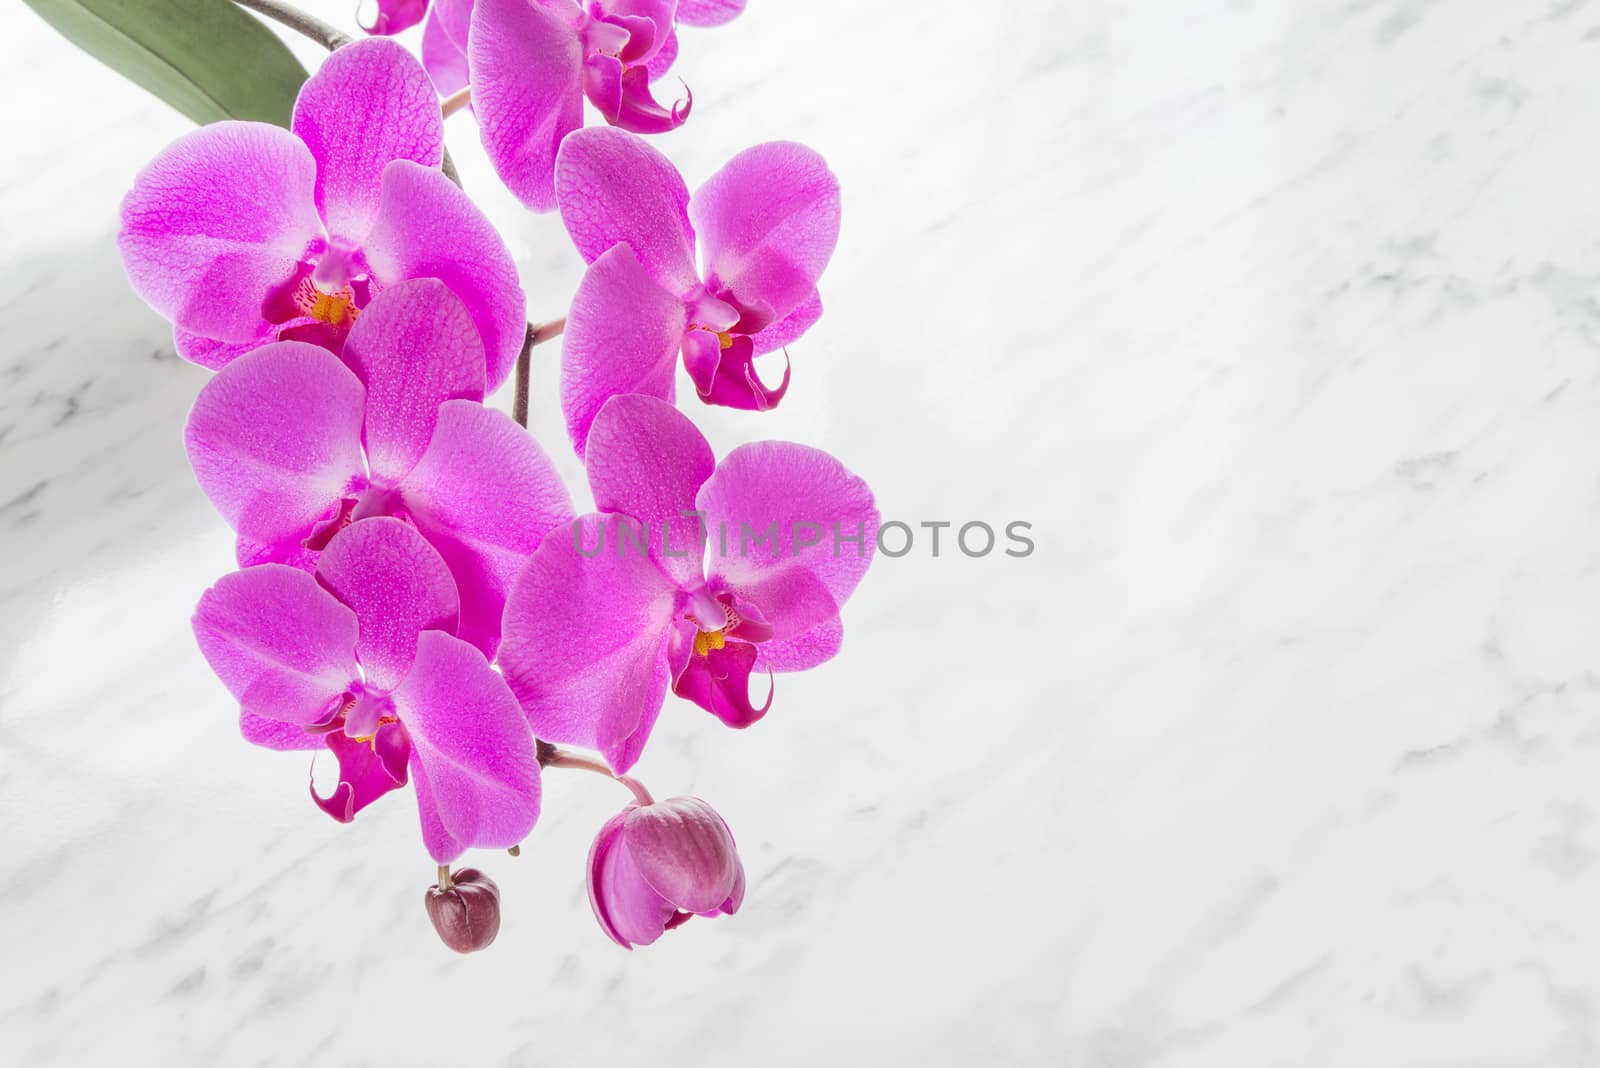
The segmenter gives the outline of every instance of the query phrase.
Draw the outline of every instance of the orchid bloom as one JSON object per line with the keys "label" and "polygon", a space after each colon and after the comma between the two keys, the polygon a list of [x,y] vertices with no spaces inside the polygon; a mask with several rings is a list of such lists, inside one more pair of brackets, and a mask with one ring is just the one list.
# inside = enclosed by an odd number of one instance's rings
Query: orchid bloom
{"label": "orchid bloom", "polygon": [[399,516],[415,526],[444,558],[455,578],[461,600],[460,636],[492,656],[498,643],[503,598],[524,562],[545,533],[573,516],[570,499],[554,467],[532,437],[503,413],[483,406],[483,348],[467,309],[442,282],[417,278],[380,291],[351,328],[341,357],[300,341],[273,342],[226,365],[199,393],[185,429],[187,451],[201,488],[238,535],[238,557],[242,566],[274,561],[309,568],[334,534],[347,525],[375,516]]}
{"label": "orchid bloom", "polygon": [[398,34],[422,21],[428,9],[428,0],[377,0],[377,12],[371,26],[362,24],[362,29],[369,34],[384,36]]}
{"label": "orchid bloom", "polygon": [[741,445],[716,464],[709,445],[687,417],[665,402],[642,395],[620,395],[606,403],[590,431],[587,471],[598,514],[589,514],[549,533],[517,579],[506,606],[500,664],[540,739],[598,749],[618,773],[636,763],[663,704],[667,687],[737,728],[750,725],[765,715],[773,697],[757,708],[748,697],[752,671],[785,672],[810,668],[833,658],[843,641],[839,610],[869,566],[879,520],[869,488],[825,451],[783,441]]}
{"label": "orchid bloom", "polygon": [[760,144],[737,155],[690,196],[682,177],[667,159],[641,139],[619,130],[595,128],[574,132],[562,145],[556,171],[557,194],[565,226],[589,267],[573,300],[564,337],[561,394],[569,435],[580,455],[594,415],[611,396],[637,392],[672,401],[678,352],[703,402],[744,409],[768,410],[781,400],[790,382],[787,366],[780,385],[769,389],[756,374],[754,358],[783,347],[803,334],[822,314],[816,284],[835,247],[840,223],[839,186],[820,155],[803,145],[781,142]]}
{"label": "orchid bloom", "polygon": [[[471,97],[485,151],[501,180],[531,211],[548,211],[556,207],[552,173],[561,139],[584,124],[583,102],[586,97],[609,124],[640,133],[659,133],[677,128],[688,118],[693,96],[668,108],[653,98],[649,83],[664,73],[676,57],[675,14],[683,9],[674,0],[437,0],[424,33],[423,57],[441,92],[451,93],[471,82]],[[726,5],[689,4],[696,15],[709,7],[726,16]]]}
{"label": "orchid bloom", "polygon": [[375,519],[340,531],[320,558],[316,574],[270,563],[227,575],[201,597],[193,623],[199,646],[216,674],[241,704],[241,729],[248,741],[276,750],[330,749],[339,763],[339,783],[330,796],[311,796],[323,810],[344,823],[385,794],[414,780],[425,845],[438,864],[447,864],[469,847],[506,848],[518,844],[532,828],[539,813],[539,767],[532,735],[514,697],[480,651],[454,634],[460,607],[456,587],[443,560],[416,531],[396,519]]}
{"label": "orchid bloom", "polygon": [[274,339],[309,341],[337,351],[351,327],[381,289],[410,278],[439,278],[468,306],[485,350],[487,388],[499,386],[514,364],[525,335],[525,302],[510,253],[482,212],[439,169],[443,146],[442,119],[434,87],[418,62],[397,42],[373,37],[335,50],[300,90],[290,131],[265,123],[229,121],[208,125],[178,139],[143,169],[123,202],[119,245],[133,289],[174,324],[177,353],[212,370]]}
{"label": "orchid bloom", "polygon": [[680,926],[696,915],[710,917],[737,912],[745,893],[745,873],[729,828],[717,812],[699,798],[679,797],[646,804],[631,804],[604,825],[594,841],[588,863],[588,891],[595,915],[606,934],[625,949],[653,943],[666,931]]}

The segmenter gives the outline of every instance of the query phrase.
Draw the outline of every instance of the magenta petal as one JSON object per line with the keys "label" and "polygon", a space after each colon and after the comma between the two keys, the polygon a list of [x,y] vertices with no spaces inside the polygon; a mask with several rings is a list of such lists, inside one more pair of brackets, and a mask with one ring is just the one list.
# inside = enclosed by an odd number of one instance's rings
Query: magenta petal
{"label": "magenta petal", "polygon": [[[698,585],[703,578],[704,527],[694,515],[696,494],[717,466],[710,445],[690,420],[670,404],[648,396],[629,394],[615,396],[604,405],[590,429],[585,464],[597,510],[624,514],[648,526],[651,550],[660,565],[681,586]],[[663,539],[670,534],[670,546]]]}
{"label": "magenta petal", "polygon": [[451,839],[467,847],[504,848],[519,844],[535,824],[539,812],[540,782],[533,735],[506,683],[475,647],[441,632],[429,630],[418,636],[416,658],[409,674],[394,694],[395,709],[411,738],[414,756],[426,775],[431,804],[441,826]]}
{"label": "magenta petal", "polygon": [[452,43],[464,53],[467,47],[471,18],[474,7],[474,0],[433,0],[431,14],[437,17],[440,27]]}
{"label": "magenta petal", "polygon": [[436,6],[428,15],[424,28],[421,45],[421,59],[440,96],[447,97],[468,86],[470,79],[466,51],[452,39]]}
{"label": "magenta petal", "polygon": [[281,722],[241,710],[240,721],[241,736],[250,743],[267,748],[282,751],[301,751],[321,749],[325,743],[324,733],[308,731],[303,725]]}
{"label": "magenta petal", "polygon": [[303,539],[319,521],[335,511],[340,500],[364,472],[361,431],[364,391],[357,377],[328,351],[299,342],[275,342],[227,365],[200,390],[185,429],[186,450],[202,490],[238,534],[251,543],[274,545]]}
{"label": "magenta petal", "polygon": [[270,293],[288,279],[323,231],[314,207],[315,162],[303,142],[287,131],[264,123],[226,121],[205,126],[174,141],[141,171],[123,202],[118,243],[132,287],[145,301],[183,330],[230,343],[259,338],[264,322],[262,308]]}
{"label": "magenta petal", "polygon": [[754,356],[759,356],[782,348],[798,339],[820,318],[823,310],[819,293],[814,292],[785,317],[750,336]]}
{"label": "magenta petal", "polygon": [[421,277],[386,288],[363,310],[347,337],[342,355],[366,386],[364,436],[370,474],[374,481],[396,483],[413,467],[433,435],[440,403],[453,399],[483,400],[484,388],[484,350],[477,328],[466,307],[442,281]]}
{"label": "magenta petal", "polygon": [[708,572],[760,608],[779,639],[796,637],[832,617],[864,576],[876,544],[878,516],[870,489],[827,452],[788,442],[759,442],[741,446],[726,456],[696,497],[715,539]]}
{"label": "magenta petal", "polygon": [[625,948],[653,943],[671,926],[677,911],[674,905],[654,889],[643,876],[628,847],[626,830],[597,859],[595,879],[597,886],[596,893],[606,909],[601,924]]}
{"label": "magenta petal", "polygon": [[316,203],[330,236],[358,246],[371,227],[379,208],[383,171],[391,160],[403,159],[436,168],[442,159],[443,122],[434,86],[417,60],[399,43],[381,39],[360,40],[335,50],[303,85],[295,106],[292,129],[308,146],[317,164]]}
{"label": "magenta petal", "polygon": [[620,842],[624,820],[634,806],[630,805],[604,824],[592,844],[587,863],[587,888],[592,909],[603,930],[611,939],[624,948],[631,949],[631,945],[619,933],[610,917],[610,907],[603,886],[611,852]]}
{"label": "magenta petal", "polygon": [[308,573],[269,563],[223,577],[202,596],[193,619],[193,629],[203,655],[229,691],[240,701],[246,728],[259,718],[303,726],[319,722],[357,677],[355,654],[357,628],[356,615],[320,588]]}
{"label": "magenta petal", "polygon": [[550,211],[556,204],[552,175],[561,139],[582,125],[582,46],[576,29],[552,11],[528,0],[476,0],[468,46],[474,104],[484,148],[499,177],[523,204],[534,211]]}
{"label": "magenta petal", "polygon": [[676,13],[677,21],[686,25],[698,27],[711,27],[723,25],[738,16],[746,7],[746,0],[679,0]]}
{"label": "magenta petal", "polygon": [[731,299],[745,309],[764,308],[771,321],[785,318],[812,294],[837,242],[840,220],[839,184],[820,155],[806,146],[789,142],[769,142],[749,148],[734,157],[695,192],[687,211],[699,238],[706,285],[718,296]]}
{"label": "magenta petal", "polygon": [[407,766],[411,748],[406,731],[399,723],[388,723],[381,726],[370,740],[355,740],[338,730],[324,735],[327,748],[335,755],[339,765],[338,783],[331,795],[325,798],[317,794],[313,783],[311,791],[314,802],[337,821],[345,823],[351,822],[357,813],[387,793],[404,786],[407,781]]}
{"label": "magenta petal", "polygon": [[669,401],[673,398],[677,352],[686,327],[685,303],[660,287],[642,267],[630,246],[620,243],[601,255],[587,270],[574,297],[563,336],[561,399],[570,439],[582,456],[593,419],[608,399],[619,394],[647,394]]}
{"label": "magenta petal", "polygon": [[625,818],[624,845],[642,877],[658,893],[680,910],[695,913],[714,911],[732,896],[742,868],[731,834],[719,814],[699,798],[676,797],[631,809]]}
{"label": "magenta petal", "polygon": [[801,634],[787,638],[777,638],[761,643],[758,647],[758,669],[763,667],[778,673],[806,670],[832,659],[842,647],[843,636],[842,623],[837,615],[832,615]]}
{"label": "magenta petal", "polygon": [[362,25],[362,29],[369,34],[380,35],[391,35],[400,33],[421,21],[428,8],[428,0],[377,0],[377,13],[371,26]]}
{"label": "magenta petal", "polygon": [[399,159],[384,170],[381,207],[363,248],[374,277],[381,285],[391,285],[408,278],[438,278],[467,306],[482,338],[486,357],[485,392],[497,388],[511,372],[526,334],[525,299],[511,255],[497,232],[475,204],[440,171]]}
{"label": "magenta petal", "polygon": [[637,524],[625,517],[589,514],[551,532],[519,576],[507,602],[500,664],[540,739],[599,749],[616,772],[624,772],[637,761],[663,702],[669,679],[665,641],[675,606],[676,586],[647,556]]}
{"label": "magenta petal", "polygon": [[656,100],[650,90],[650,74],[645,66],[630,66],[621,73],[619,106],[616,114],[606,116],[609,122],[618,128],[640,134],[655,134],[671,131],[686,122],[692,111],[694,95],[685,87],[685,97],[668,108]]}
{"label": "magenta petal", "polygon": [[247,341],[237,342],[227,342],[191,333],[180,328],[174,329],[174,345],[176,353],[185,360],[214,371],[219,369],[235,359],[269,343],[274,339],[275,329],[263,319],[260,334]]}
{"label": "magenta petal", "polygon": [[685,362],[702,400],[710,404],[745,410],[765,411],[776,407],[786,393],[790,383],[791,371],[786,355],[782,378],[777,386],[768,386],[761,379],[753,363],[753,345],[751,336],[736,335],[729,346],[712,351],[705,332],[699,331],[686,338]]}
{"label": "magenta petal", "polygon": [[399,489],[413,520],[444,557],[456,579],[463,607],[458,635],[492,656],[499,643],[501,618],[507,594],[526,561],[549,531],[573,518],[570,496],[548,457],[529,434],[502,412],[469,401],[449,401],[439,408],[437,427],[428,448]]}
{"label": "magenta petal", "polygon": [[679,46],[678,38],[675,30],[669,30],[656,53],[646,65],[650,81],[654,82],[668,72],[678,56]]}
{"label": "magenta petal", "polygon": [[318,560],[316,576],[323,586],[356,614],[359,625],[357,654],[368,684],[384,692],[394,689],[410,670],[419,634],[428,628],[454,632],[459,612],[457,590],[451,573],[434,548],[410,526],[395,518],[376,517],[351,524],[333,537]]}
{"label": "magenta petal", "polygon": [[746,642],[729,640],[722,649],[711,649],[704,655],[692,655],[686,667],[673,681],[673,693],[710,712],[730,727],[745,728],[760,720],[770,708],[773,696],[771,686],[762,706],[755,706],[749,697],[750,677],[758,659],[757,647]]}
{"label": "magenta petal", "polygon": [[666,157],[634,134],[608,127],[592,127],[577,131],[563,141],[555,169],[555,188],[564,224],[583,258],[592,263],[618,242],[630,245],[647,273],[669,292],[684,296],[699,284],[694,263],[695,238],[688,215],[689,192],[680,174]]}

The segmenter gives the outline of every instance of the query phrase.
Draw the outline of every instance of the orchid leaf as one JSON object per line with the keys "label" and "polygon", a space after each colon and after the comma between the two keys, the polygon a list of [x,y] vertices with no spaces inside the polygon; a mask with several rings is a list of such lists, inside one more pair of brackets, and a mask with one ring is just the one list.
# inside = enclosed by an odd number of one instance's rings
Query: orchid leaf
{"label": "orchid leaf", "polygon": [[226,119],[257,120],[288,126],[297,90],[307,77],[305,69],[272,30],[227,0],[25,0],[48,24],[80,48],[200,124]]}

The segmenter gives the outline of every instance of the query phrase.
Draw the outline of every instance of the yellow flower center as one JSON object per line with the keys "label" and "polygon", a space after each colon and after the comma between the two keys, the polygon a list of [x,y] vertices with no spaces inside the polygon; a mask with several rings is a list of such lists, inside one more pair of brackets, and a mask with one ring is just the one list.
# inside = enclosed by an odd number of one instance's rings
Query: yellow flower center
{"label": "yellow flower center", "polygon": [[696,631],[693,647],[695,655],[705,658],[711,650],[722,650],[725,645],[725,638],[723,630],[719,629],[714,631]]}
{"label": "yellow flower center", "polygon": [[354,304],[354,294],[348,285],[330,293],[320,290],[310,278],[305,278],[297,288],[294,297],[296,305],[304,315],[334,327],[349,326],[358,316],[361,310]]}

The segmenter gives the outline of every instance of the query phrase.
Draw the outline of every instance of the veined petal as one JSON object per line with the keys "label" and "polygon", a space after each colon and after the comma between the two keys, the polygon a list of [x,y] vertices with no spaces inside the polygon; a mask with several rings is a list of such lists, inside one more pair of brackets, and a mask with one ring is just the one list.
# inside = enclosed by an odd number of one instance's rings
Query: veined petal
{"label": "veined petal", "polygon": [[306,145],[286,130],[265,123],[226,121],[208,125],[178,138],[141,171],[123,202],[118,243],[132,287],[145,301],[183,330],[230,343],[258,338],[263,322],[262,306],[273,290],[289,279],[322,231],[313,200],[316,166]]}
{"label": "veined petal", "polygon": [[351,328],[342,355],[366,387],[364,435],[370,473],[375,481],[396,483],[410,470],[432,439],[440,404],[451,399],[483,400],[485,373],[484,346],[468,309],[443,282],[433,278],[410,279],[383,289],[364,310]]}
{"label": "veined petal", "polygon": [[306,730],[302,725],[278,721],[241,709],[240,718],[241,737],[252,744],[280,751],[301,751],[318,750],[325,747],[325,734]]}
{"label": "veined petal", "polygon": [[462,51],[466,50],[469,36],[470,22],[474,7],[474,0],[433,0],[431,13],[437,16],[441,28],[453,44]]}
{"label": "veined petal", "polygon": [[696,797],[676,797],[629,809],[624,822],[624,845],[646,882],[680,910],[703,914],[717,909],[732,895],[741,869],[736,847],[727,825],[713,808]]}
{"label": "veined petal", "polygon": [[524,0],[477,0],[472,16],[468,48],[475,112],[479,121],[482,142],[494,169],[513,194],[529,209],[542,212],[556,207],[552,174],[561,140],[582,125],[582,41],[572,24],[542,5]]}
{"label": "veined petal", "polygon": [[391,35],[400,33],[421,21],[428,7],[428,0],[376,0],[377,13],[371,26],[362,25],[362,29],[369,34],[380,35]]}
{"label": "veined petal", "polygon": [[640,871],[628,848],[626,832],[609,842],[591,861],[597,896],[604,904],[604,913],[597,907],[596,912],[608,934],[626,948],[652,944],[671,926],[676,912],[675,906],[651,886]]}
{"label": "veined petal", "polygon": [[[588,874],[586,881],[590,902],[595,915],[602,928],[611,939],[624,948],[631,949],[631,945],[618,931],[611,917],[611,907],[608,900],[609,890],[605,882],[611,852],[620,845],[623,823],[632,805],[606,822],[598,833],[591,847],[587,864]],[[664,925],[667,916],[663,914],[659,917]]]}
{"label": "veined petal", "polygon": [[316,804],[339,822],[350,823],[357,813],[387,793],[404,786],[407,781],[407,767],[411,748],[407,734],[402,724],[390,722],[379,727],[373,738],[359,741],[349,737],[341,730],[324,735],[326,748],[333,753],[339,764],[338,784],[327,799],[318,795],[313,784],[310,792]]}
{"label": "veined petal", "polygon": [[667,291],[683,296],[699,284],[694,265],[695,234],[688,216],[689,193],[682,177],[667,158],[636,135],[615,128],[591,127],[576,131],[562,143],[555,167],[556,196],[564,224],[583,258],[592,263],[615,244],[628,243],[647,272]]}
{"label": "veined petal", "polygon": [[540,739],[598,749],[618,774],[636,763],[664,700],[669,677],[665,646],[677,594],[675,585],[648,556],[637,524],[623,516],[589,514],[551,532],[518,578],[507,603],[500,662],[507,679]]}
{"label": "veined petal", "polygon": [[228,364],[200,391],[185,428],[185,447],[202,490],[237,533],[249,541],[268,546],[305,538],[316,524],[336,509],[339,501],[365,473],[360,434],[365,392],[356,376],[328,351],[300,342],[275,342]]}
{"label": "veined petal", "polygon": [[318,560],[316,576],[325,589],[356,614],[359,630],[356,652],[368,685],[382,691],[392,691],[410,670],[419,634],[426,630],[455,631],[460,607],[455,582],[442,557],[416,530],[396,518],[375,517],[351,524],[332,538]]}
{"label": "veined petal", "polygon": [[654,82],[668,72],[678,56],[679,44],[675,30],[668,30],[659,48],[646,65],[650,81]]}
{"label": "veined petal", "polygon": [[539,814],[540,780],[533,736],[509,688],[476,648],[444,633],[430,630],[418,636],[416,658],[408,675],[394,694],[395,708],[412,741],[413,766],[423,768],[433,810],[447,836],[466,847],[505,848],[519,844],[532,828]]}
{"label": "veined petal", "polygon": [[601,255],[587,270],[573,299],[562,341],[561,401],[570,439],[582,456],[592,421],[606,401],[617,394],[641,393],[671,401],[675,392],[674,377],[677,353],[686,328],[686,309],[682,300],[661,288],[641,265],[630,246],[620,243]]}
{"label": "veined petal", "polygon": [[766,321],[744,324],[741,332],[751,333],[789,315],[811,295],[837,243],[840,220],[839,185],[820,155],[806,146],[789,142],[769,142],[741,151],[694,193],[687,211],[699,238],[706,284],[717,296],[730,297],[745,310],[763,309]]}
{"label": "veined petal", "polygon": [[368,38],[334,50],[301,88],[294,110],[291,130],[307,144],[316,163],[316,204],[330,236],[358,246],[371,227],[379,207],[382,175],[389,161],[403,159],[436,168],[442,160],[443,121],[433,84],[417,60],[398,42]]}
{"label": "veined petal", "polygon": [[864,575],[876,544],[878,516],[869,487],[826,452],[798,444],[768,441],[743,445],[729,453],[701,489],[696,500],[705,514],[712,542],[708,571],[714,579],[758,606],[777,639],[794,638],[831,619]]}
{"label": "veined petal", "polygon": [[676,129],[689,119],[693,105],[693,97],[686,87],[684,100],[674,102],[670,108],[657,101],[650,90],[650,73],[646,66],[629,66],[620,73],[618,103],[615,114],[605,114],[608,122],[621,129],[640,134],[658,134]]}
{"label": "veined petal", "polygon": [[481,210],[440,171],[401,159],[388,164],[383,176],[381,206],[363,249],[373,275],[381,285],[391,285],[408,278],[436,278],[445,283],[467,307],[479,331],[486,355],[485,390],[490,393],[510,375],[526,333],[525,300],[510,252]]}
{"label": "veined petal", "polygon": [[725,24],[739,15],[746,7],[746,0],[679,0],[676,13],[677,21],[686,25],[698,27],[712,27]]}
{"label": "veined petal", "polygon": [[264,719],[303,726],[321,721],[357,676],[355,653],[358,629],[355,614],[324,591],[308,573],[279,565],[268,564],[224,576],[201,597],[192,623],[203,656],[227,688],[240,701],[245,724]]}
{"label": "veined petal", "polygon": [[263,318],[258,334],[247,341],[233,342],[222,341],[186,331],[181,328],[174,328],[174,345],[177,355],[190,362],[214,371],[218,370],[233,360],[275,340],[276,329]]}
{"label": "veined petal", "polygon": [[689,419],[670,404],[645,395],[625,394],[613,397],[601,409],[590,430],[585,460],[588,477],[597,509],[626,515],[648,526],[651,551],[659,564],[680,586],[698,585],[704,578],[704,529],[698,518],[684,513],[694,511],[697,492],[717,466],[709,443]]}
{"label": "veined petal", "polygon": [[757,670],[764,668],[777,673],[805,670],[819,665],[833,658],[842,646],[843,637],[842,622],[837,615],[832,615],[801,634],[787,638],[777,638],[761,643],[757,648],[758,653]]}
{"label": "veined petal", "polygon": [[440,96],[447,97],[468,86],[470,80],[467,56],[463,45],[458,45],[449,35],[440,12],[440,4],[435,4],[425,22],[421,45],[421,59]]}
{"label": "veined petal", "polygon": [[556,470],[535,440],[502,412],[468,401],[448,401],[439,408],[437,427],[426,451],[399,488],[416,526],[443,555],[456,579],[462,610],[458,635],[492,656],[497,648],[506,597],[520,570],[548,532],[571,519],[573,511],[569,495]]}
{"label": "veined petal", "polygon": [[754,357],[786,347],[795,341],[820,319],[823,310],[819,293],[813,291],[811,295],[785,317],[750,335]]}

